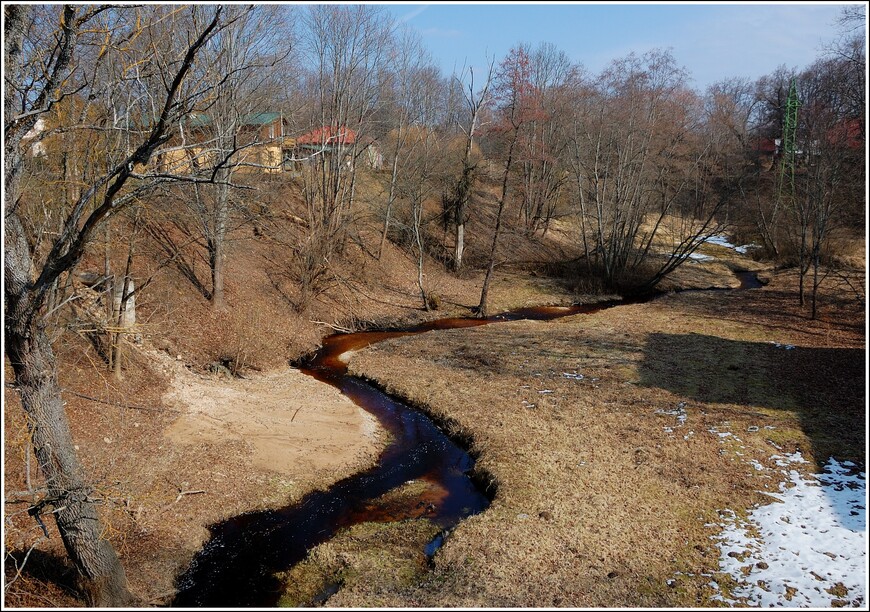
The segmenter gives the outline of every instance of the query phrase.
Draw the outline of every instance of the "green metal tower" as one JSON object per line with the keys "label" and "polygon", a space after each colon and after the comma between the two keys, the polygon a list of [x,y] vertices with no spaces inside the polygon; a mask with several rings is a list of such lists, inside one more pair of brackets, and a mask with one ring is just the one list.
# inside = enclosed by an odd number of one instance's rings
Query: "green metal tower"
{"label": "green metal tower", "polygon": [[783,127],[780,170],[780,197],[786,196],[786,189],[789,195],[793,198],[795,194],[795,169],[797,124],[800,101],[797,94],[796,83],[793,78],[792,80],[786,102],[786,107]]}

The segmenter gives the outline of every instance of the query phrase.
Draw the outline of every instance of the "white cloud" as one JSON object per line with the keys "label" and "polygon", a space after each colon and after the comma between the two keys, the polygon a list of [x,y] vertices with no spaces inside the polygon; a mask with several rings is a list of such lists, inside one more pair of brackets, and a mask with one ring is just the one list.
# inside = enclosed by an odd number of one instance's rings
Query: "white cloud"
{"label": "white cloud", "polygon": [[410,21],[428,9],[430,5],[423,5],[404,15],[397,18],[400,23],[406,23]]}

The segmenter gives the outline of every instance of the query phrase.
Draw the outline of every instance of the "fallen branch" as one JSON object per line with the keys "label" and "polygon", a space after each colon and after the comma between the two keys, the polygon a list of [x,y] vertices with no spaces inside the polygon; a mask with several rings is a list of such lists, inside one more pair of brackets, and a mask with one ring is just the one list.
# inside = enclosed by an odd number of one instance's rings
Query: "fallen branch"
{"label": "fallen branch", "polygon": [[36,489],[28,491],[15,491],[7,493],[5,495],[4,503],[10,504],[25,503],[33,503],[32,499],[28,500],[27,497],[32,497],[36,495],[43,495],[47,493],[47,488],[41,487]]}
{"label": "fallen branch", "polygon": [[180,491],[174,503],[176,503],[181,500],[183,496],[188,495],[200,494],[204,494],[207,492],[204,490],[191,490],[189,491]]}
{"label": "fallen branch", "polygon": [[67,388],[62,390],[75,396],[95,402],[114,406],[143,411],[158,412],[171,412],[181,414],[183,411],[166,408],[156,408],[140,406],[118,402],[108,401],[82,394]]}
{"label": "fallen branch", "polygon": [[311,323],[327,326],[336,331],[344,333],[353,333],[353,330],[351,329],[321,321],[314,320],[310,320]]}

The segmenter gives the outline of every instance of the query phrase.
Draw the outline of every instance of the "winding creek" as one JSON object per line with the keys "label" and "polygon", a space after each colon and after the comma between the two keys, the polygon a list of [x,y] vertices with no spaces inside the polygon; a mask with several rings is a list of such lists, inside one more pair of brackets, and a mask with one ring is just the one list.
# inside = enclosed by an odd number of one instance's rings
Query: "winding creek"
{"label": "winding creek", "polygon": [[[336,483],[326,491],[313,491],[293,506],[244,514],[211,526],[211,537],[178,581],[178,592],[172,605],[184,607],[275,607],[283,587],[275,575],[304,559],[310,549],[326,541],[342,529],[361,522],[390,522],[423,515],[439,526],[444,534],[466,517],[485,511],[494,495],[474,472],[474,460],[458,441],[451,440],[428,416],[376,388],[373,384],[348,374],[346,360],[349,353],[388,339],[431,331],[462,328],[522,319],[543,320],[596,312],[611,307],[648,300],[643,298],[564,307],[521,308],[484,319],[456,318],[442,319],[407,328],[333,335],[325,339],[322,347],[300,365],[303,372],[342,391],[350,399],[374,415],[392,437],[376,466]],[[410,480],[425,480],[429,485],[424,498],[383,506],[375,500]],[[754,273],[737,273],[742,289],[761,287]],[[444,539],[440,534],[427,546],[426,553],[431,557]]]}

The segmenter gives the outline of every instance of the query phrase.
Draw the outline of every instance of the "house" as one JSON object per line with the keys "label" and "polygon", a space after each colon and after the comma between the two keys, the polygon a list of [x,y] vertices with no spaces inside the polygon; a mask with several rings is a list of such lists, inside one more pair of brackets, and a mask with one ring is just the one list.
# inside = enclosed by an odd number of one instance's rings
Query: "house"
{"label": "house", "polygon": [[[368,167],[379,170],[383,164],[383,157],[375,142],[372,138],[360,139],[355,131],[345,126],[334,128],[330,126],[324,126],[306,133],[296,138],[293,146],[284,147],[283,165],[285,170],[292,171],[297,171],[301,169],[301,164],[322,155],[348,157],[352,155],[363,159]],[[352,161],[349,157],[347,161],[348,166]]]}
{"label": "house", "polygon": [[[291,146],[294,141],[285,137],[287,122],[281,112],[260,112],[243,117],[236,138],[236,145],[240,148],[238,170],[244,172],[281,172],[282,147]],[[214,129],[213,118],[205,113],[196,113],[188,116],[183,122],[178,136],[174,137],[169,147],[159,154],[157,164],[160,171],[169,173],[186,174],[213,167],[218,161],[219,152],[213,147]],[[182,143],[181,131],[185,135]]]}
{"label": "house", "polygon": [[240,144],[257,143],[246,151],[246,162],[252,165],[242,165],[240,169],[273,173],[282,171],[282,152],[283,148],[294,143],[285,141],[286,127],[287,123],[281,112],[262,112],[244,118],[240,132]]}
{"label": "house", "polygon": [[829,144],[835,147],[855,150],[864,148],[865,138],[865,130],[863,120],[859,118],[853,118],[841,121],[828,131],[827,138]]}

